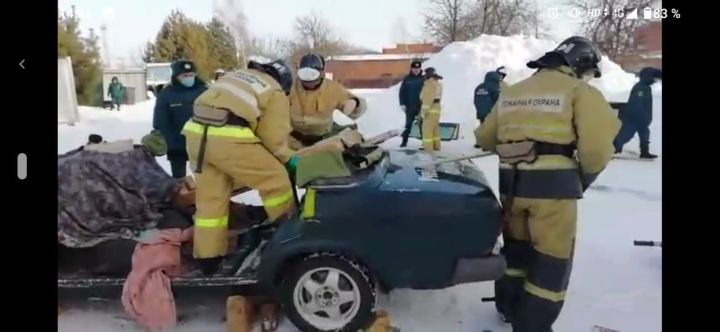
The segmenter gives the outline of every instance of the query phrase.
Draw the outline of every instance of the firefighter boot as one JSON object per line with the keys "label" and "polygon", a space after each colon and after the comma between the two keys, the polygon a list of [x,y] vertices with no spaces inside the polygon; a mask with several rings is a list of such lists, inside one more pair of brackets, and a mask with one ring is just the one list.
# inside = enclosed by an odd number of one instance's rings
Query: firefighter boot
{"label": "firefighter boot", "polygon": [[638,156],[642,159],[655,159],[659,156],[650,153],[649,150],[649,142],[641,142],[640,145],[640,156]]}
{"label": "firefighter boot", "polygon": [[213,258],[195,259],[200,269],[205,276],[210,276],[216,274],[222,268],[223,257],[215,257]]}
{"label": "firefighter boot", "polygon": [[238,295],[228,297],[226,303],[226,315],[227,319],[226,324],[227,328],[227,332],[251,332],[253,327],[254,317],[254,311],[252,302],[249,298],[242,296],[236,296]]}

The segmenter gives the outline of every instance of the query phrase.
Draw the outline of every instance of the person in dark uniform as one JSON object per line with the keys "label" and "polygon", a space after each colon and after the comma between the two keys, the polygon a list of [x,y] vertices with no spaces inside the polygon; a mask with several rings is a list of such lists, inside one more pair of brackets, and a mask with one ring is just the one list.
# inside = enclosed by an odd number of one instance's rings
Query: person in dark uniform
{"label": "person in dark uniform", "polygon": [[649,152],[650,134],[649,126],[652,121],[652,110],[653,106],[651,85],[662,77],[662,71],[656,68],[646,67],[639,72],[640,81],[633,86],[630,94],[628,102],[624,109],[620,114],[620,118],[622,122],[622,126],[619,133],[614,141],[615,150],[616,154],[622,152],[623,146],[637,133],[640,140],[640,158],[645,159],[654,159],[658,156]]}
{"label": "person in dark uniform", "polygon": [[424,83],[423,71],[421,62],[417,60],[414,60],[411,65],[410,73],[404,77],[401,84],[399,94],[399,101],[401,109],[405,112],[406,115],[405,128],[402,134],[402,142],[401,147],[406,147],[409,135],[416,117],[419,115],[421,106],[420,96]]}
{"label": "person in dark uniform", "polygon": [[178,60],[171,65],[172,73],[171,83],[164,88],[157,97],[153,117],[153,128],[159,131],[165,139],[167,146],[167,158],[171,165],[171,173],[174,178],[182,178],[186,176],[186,164],[188,160],[185,137],[181,133],[183,127],[193,114],[193,106],[195,99],[207,89],[206,84],[196,76],[197,69],[194,63],[188,60]]}

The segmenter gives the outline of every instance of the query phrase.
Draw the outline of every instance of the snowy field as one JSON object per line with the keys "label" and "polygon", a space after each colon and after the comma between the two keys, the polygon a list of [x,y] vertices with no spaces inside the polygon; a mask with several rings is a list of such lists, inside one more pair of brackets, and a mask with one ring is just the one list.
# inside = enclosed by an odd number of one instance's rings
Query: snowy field
{"label": "snowy field", "polygon": [[[661,188],[662,156],[654,162],[613,160],[580,202],[577,244],[572,276],[564,309],[555,326],[557,332],[589,332],[595,324],[623,332],[661,332],[662,295],[661,248],[633,247],[633,240],[661,240]],[[444,75],[443,121],[461,122],[463,138],[458,141],[444,144],[442,153],[458,155],[472,152],[473,138],[470,133],[476,126],[472,104],[472,91],[487,71],[504,64],[509,70],[509,82],[517,81],[531,74],[524,66],[527,61],[554,47],[557,43],[530,38],[484,36],[475,41],[452,44],[427,62]],[[493,304],[480,302],[482,297],[493,296],[492,283],[475,283],[434,291],[396,290],[380,298],[380,306],[390,312],[394,325],[407,332],[442,331],[475,332],[485,330],[512,331],[497,319]],[[90,108],[81,108],[82,121],[74,126],[58,126],[59,135],[58,152],[62,153],[85,143],[89,133],[98,133],[108,140],[133,138],[137,141],[150,130],[153,101],[126,107],[120,113]],[[59,331],[141,331],[139,327],[127,318],[118,299],[90,300],[75,298],[59,303],[67,310],[58,317]],[[182,294],[177,297],[178,313],[183,318],[175,331],[225,331],[223,293]],[[404,117],[397,106],[397,86],[384,91],[357,91],[368,99],[370,110],[359,122],[362,132],[373,134],[403,126]],[[636,79],[609,61],[603,61],[603,78],[594,83],[612,101],[625,101],[629,90]],[[662,142],[661,133],[662,119],[661,104],[662,88],[654,87],[654,121],[651,127],[651,151],[661,156]],[[498,177],[496,156],[475,160],[497,192]],[[283,320],[280,331],[297,331],[288,321]],[[625,147],[638,151],[638,143],[636,137]],[[398,147],[399,138],[385,143],[388,148]],[[167,160],[159,158],[161,165],[169,170]],[[419,141],[412,140],[408,147],[419,147]],[[244,198],[254,201],[255,197],[251,195]]]}

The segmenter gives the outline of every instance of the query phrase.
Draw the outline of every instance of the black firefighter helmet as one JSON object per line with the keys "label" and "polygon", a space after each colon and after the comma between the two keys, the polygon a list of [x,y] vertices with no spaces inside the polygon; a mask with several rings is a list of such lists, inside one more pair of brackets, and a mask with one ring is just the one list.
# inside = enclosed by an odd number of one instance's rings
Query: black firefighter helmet
{"label": "black firefighter helmet", "polygon": [[289,95],[292,85],[292,73],[290,69],[284,61],[279,59],[268,63],[261,63],[254,61],[249,61],[247,66],[249,69],[253,69],[261,71],[269,75],[275,79],[279,84],[282,88],[286,95]]}
{"label": "black firefighter helmet", "polygon": [[325,68],[325,59],[321,55],[314,53],[309,53],[303,56],[302,56],[298,64],[297,76],[305,88],[316,88],[322,82]]}
{"label": "black firefighter helmet", "polygon": [[527,66],[532,69],[549,68],[557,66],[553,60],[559,58],[563,60],[564,64],[572,68],[578,78],[582,77],[587,71],[593,71],[595,79],[601,77],[601,72],[598,65],[602,57],[600,51],[591,41],[586,38],[578,36],[574,36],[565,40],[557,47],[536,60],[528,62]]}

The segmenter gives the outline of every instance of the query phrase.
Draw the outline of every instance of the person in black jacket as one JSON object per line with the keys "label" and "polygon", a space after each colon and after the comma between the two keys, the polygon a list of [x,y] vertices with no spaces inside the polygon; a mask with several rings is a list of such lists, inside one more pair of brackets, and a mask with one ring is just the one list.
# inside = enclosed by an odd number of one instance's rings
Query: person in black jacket
{"label": "person in black jacket", "polygon": [[196,76],[197,69],[194,63],[188,60],[178,60],[171,65],[172,75],[171,83],[161,91],[156,100],[153,119],[153,128],[161,133],[167,143],[167,158],[171,165],[171,173],[174,178],[182,178],[186,176],[188,156],[186,150],[185,138],[181,133],[183,127],[193,114],[193,105],[196,98],[207,89],[205,82]]}
{"label": "person in black jacket", "polygon": [[402,142],[401,147],[406,147],[409,135],[413,124],[420,111],[421,106],[420,97],[420,93],[424,84],[424,78],[422,74],[422,65],[420,61],[416,60],[411,63],[411,68],[410,72],[402,81],[399,93],[399,101],[401,109],[405,112],[406,116],[405,128],[402,134]]}
{"label": "person in black jacket", "polygon": [[[476,110],[476,117],[481,124],[485,121],[485,117],[489,114],[499,97],[500,91],[500,85],[502,78],[501,74],[495,70],[491,72],[487,72],[484,79],[484,82],[477,86],[474,92],[474,103]],[[476,142],[475,148],[480,148],[480,142]]]}
{"label": "person in black jacket", "polygon": [[645,67],[639,73],[640,81],[633,86],[625,109],[620,114],[620,118],[622,122],[622,126],[614,141],[615,150],[616,154],[622,152],[623,146],[637,133],[640,140],[640,158],[647,159],[654,159],[658,156],[649,152],[650,134],[649,126],[652,121],[652,93],[651,86],[658,79],[662,77],[662,72],[659,68]]}

